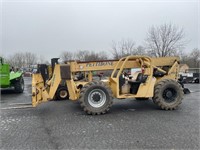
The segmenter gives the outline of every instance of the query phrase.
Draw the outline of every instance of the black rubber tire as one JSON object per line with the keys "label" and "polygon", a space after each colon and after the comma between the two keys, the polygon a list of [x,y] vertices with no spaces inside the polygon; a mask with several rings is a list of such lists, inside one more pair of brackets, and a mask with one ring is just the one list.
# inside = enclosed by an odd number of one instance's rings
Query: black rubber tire
{"label": "black rubber tire", "polygon": [[24,89],[24,82],[23,77],[20,77],[19,79],[15,81],[14,85],[14,89],[15,93],[23,93]]}
{"label": "black rubber tire", "polygon": [[196,78],[194,81],[194,83],[199,83],[199,78]]}
{"label": "black rubber tire", "polygon": [[[183,90],[181,86],[177,81],[170,79],[164,79],[160,81],[155,85],[154,92],[154,97],[152,98],[154,103],[160,107],[161,109],[168,110],[173,110],[177,108],[182,102],[183,96]],[[169,90],[169,94],[167,93]],[[171,96],[170,94],[171,92]],[[168,95],[170,96],[167,96]]]}
{"label": "black rubber tire", "polygon": [[65,100],[69,99],[69,94],[68,90],[66,86],[62,86],[58,87],[58,90],[56,92],[56,99],[54,100]]}
{"label": "black rubber tire", "polygon": [[[94,82],[87,83],[81,90],[80,95],[80,99],[79,99],[81,106],[86,113],[92,115],[97,115],[104,114],[109,111],[109,110],[113,103],[112,91],[111,90],[106,84],[100,81],[92,81]],[[90,93],[91,95],[93,94],[92,92],[95,91],[96,90],[96,93],[98,93],[98,90],[103,93],[105,99],[105,101],[102,106],[97,107],[93,107],[89,101],[90,101],[89,98]],[[95,92],[94,92],[94,96],[95,94]],[[104,97],[101,95],[102,97],[100,98]],[[91,97],[93,98],[92,96]]]}

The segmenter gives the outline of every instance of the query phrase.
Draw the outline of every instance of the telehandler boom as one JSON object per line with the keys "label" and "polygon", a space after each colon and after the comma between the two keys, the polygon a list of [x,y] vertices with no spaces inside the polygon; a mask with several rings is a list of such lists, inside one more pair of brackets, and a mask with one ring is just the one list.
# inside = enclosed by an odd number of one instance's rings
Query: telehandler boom
{"label": "telehandler boom", "polygon": [[[103,114],[107,112],[111,106],[114,98],[123,99],[130,98],[143,99],[147,99],[152,98],[154,103],[158,105],[161,109],[170,110],[176,109],[180,105],[183,98],[183,90],[181,86],[178,82],[179,74],[179,57],[169,57],[151,58],[147,56],[129,56],[121,58],[120,60],[92,61],[88,62],[81,62],[71,61],[66,64],[54,64],[52,74],[49,79],[45,79],[43,74],[39,73],[33,74],[32,79],[32,104],[34,108],[39,104],[46,101],[54,99],[56,92],[58,89],[60,84],[64,81],[66,85],[68,95],[70,100],[79,100],[82,108],[87,114],[91,114],[96,115]],[[101,71],[103,70],[112,70],[112,73],[108,80],[94,80],[92,72],[95,71]],[[74,76],[75,78],[76,73],[84,73],[84,80],[75,81]],[[141,70],[139,72],[131,75],[127,75],[126,70],[137,69]]]}

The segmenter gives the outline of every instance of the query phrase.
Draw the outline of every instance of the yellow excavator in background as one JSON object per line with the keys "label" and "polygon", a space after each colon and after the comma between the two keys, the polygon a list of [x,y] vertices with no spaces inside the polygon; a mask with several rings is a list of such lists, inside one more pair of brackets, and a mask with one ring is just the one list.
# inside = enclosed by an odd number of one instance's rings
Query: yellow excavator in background
{"label": "yellow excavator in background", "polygon": [[[52,59],[52,66],[48,70],[48,66],[43,65],[39,65],[39,72],[32,75],[32,104],[34,108],[39,104],[59,97],[62,98],[68,98],[71,100],[79,100],[81,106],[86,113],[95,115],[104,114],[109,110],[113,103],[113,98],[121,99],[123,100],[129,98],[144,99],[148,99],[152,98],[153,102],[161,108],[161,109],[170,110],[176,109],[181,103],[183,98],[183,87],[178,83],[179,75],[179,57],[169,57],[151,58],[147,56],[129,56],[116,60],[88,61],[86,62],[70,61],[65,64],[58,64],[58,58]],[[105,71],[110,69],[112,72],[110,76],[105,80],[98,80],[94,79],[93,74],[94,71]],[[135,69],[139,70],[137,73],[131,74],[126,73]],[[81,78],[76,78],[77,74],[81,74]]]}

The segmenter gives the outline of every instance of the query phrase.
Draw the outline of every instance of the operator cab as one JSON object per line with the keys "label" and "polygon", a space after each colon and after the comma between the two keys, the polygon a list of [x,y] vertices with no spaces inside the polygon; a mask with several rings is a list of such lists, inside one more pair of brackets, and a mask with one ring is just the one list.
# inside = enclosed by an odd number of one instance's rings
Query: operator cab
{"label": "operator cab", "polygon": [[[113,91],[114,95],[118,98],[129,98],[140,97],[144,98],[148,97],[152,97],[153,93],[153,87],[156,81],[156,79],[152,76],[153,72],[152,60],[148,57],[134,56],[127,56],[129,57],[125,57],[121,58],[115,67],[109,80],[110,81],[110,85]],[[134,73],[131,71],[134,70]]]}
{"label": "operator cab", "polygon": [[130,75],[125,72],[123,72],[123,73],[119,78],[119,88],[120,94],[137,94],[137,92],[141,83],[145,83],[148,77],[148,75],[144,74],[140,71],[138,73],[138,71],[136,72],[135,73]]}
{"label": "operator cab", "polygon": [[143,73],[139,73],[136,79],[137,80],[129,80],[128,82],[130,85],[130,93],[132,94],[136,94],[141,83],[145,83],[148,76],[149,75],[144,75]]}

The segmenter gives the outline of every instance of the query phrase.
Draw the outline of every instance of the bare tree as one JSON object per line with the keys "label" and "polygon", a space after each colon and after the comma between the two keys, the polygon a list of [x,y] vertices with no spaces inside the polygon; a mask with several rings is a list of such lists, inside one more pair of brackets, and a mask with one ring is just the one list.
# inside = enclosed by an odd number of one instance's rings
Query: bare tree
{"label": "bare tree", "polygon": [[90,51],[86,50],[82,50],[78,51],[76,55],[76,59],[80,61],[91,61],[100,60],[104,60],[108,59],[106,52],[104,52],[102,51],[97,53],[97,52]]}
{"label": "bare tree", "polygon": [[135,44],[135,42],[129,39],[126,40],[122,39],[122,40],[118,42],[114,42],[113,40],[112,47],[112,54],[114,59],[120,59],[122,57],[130,55],[141,55],[145,53],[145,49],[141,46],[138,46],[136,49]]}
{"label": "bare tree", "polygon": [[135,51],[135,55],[147,55],[146,50],[143,46],[139,45],[136,49]]}
{"label": "bare tree", "polygon": [[16,68],[21,68],[25,66],[25,58],[23,53],[21,52],[17,52],[19,53],[16,53],[12,55],[11,55],[7,58],[7,62],[11,65],[9,66],[12,66]]}
{"label": "bare tree", "polygon": [[37,62],[35,63],[40,64],[45,64],[49,65],[50,64],[49,61],[46,60],[44,56],[45,55],[41,55],[37,56]]}
{"label": "bare tree", "polygon": [[181,57],[181,63],[185,63],[186,64],[190,66],[188,67],[195,68],[199,68],[200,64],[200,50],[196,48],[192,50],[189,54],[187,53],[182,54]]}
{"label": "bare tree", "polygon": [[60,58],[64,61],[74,60],[75,56],[74,58],[74,53],[67,51],[63,51],[60,56]]}
{"label": "bare tree", "polygon": [[79,50],[76,54],[76,60],[83,61],[85,61],[87,56],[89,52],[86,50]]}
{"label": "bare tree", "polygon": [[183,28],[178,28],[177,26],[170,24],[163,24],[165,25],[157,26],[158,27],[152,26],[147,33],[146,43],[147,45],[147,49],[149,49],[149,53],[154,56],[157,57],[162,57],[166,56],[177,55],[182,48],[183,48],[186,43],[184,40],[184,33]]}
{"label": "bare tree", "polygon": [[19,52],[15,53],[11,55],[6,58],[6,62],[10,64],[10,66],[14,67],[15,68],[29,68],[30,70],[31,66],[31,65],[35,65],[37,63],[37,59],[38,59],[36,55],[34,53],[28,52]]}
{"label": "bare tree", "polygon": [[108,56],[106,52],[105,51],[101,51],[97,53],[98,55],[98,60],[107,60],[108,58]]}
{"label": "bare tree", "polygon": [[9,55],[11,56],[5,57],[5,62],[7,63],[11,66],[15,66],[15,61],[13,55]]}
{"label": "bare tree", "polygon": [[200,62],[200,50],[196,48],[194,49],[193,50],[190,55],[193,61],[193,67],[195,68],[199,68]]}
{"label": "bare tree", "polygon": [[24,54],[24,58],[26,66],[30,68],[32,64],[33,65],[36,64],[38,58],[37,58],[36,54],[29,52],[25,52]]}
{"label": "bare tree", "polygon": [[131,55],[133,53],[135,44],[132,40],[128,39],[126,40],[122,39],[122,40],[118,42],[114,42],[113,40],[112,47],[113,52],[112,50],[112,52],[114,59],[118,59],[124,56]]}
{"label": "bare tree", "polygon": [[45,64],[45,57],[43,55],[39,55],[37,63],[40,64]]}

